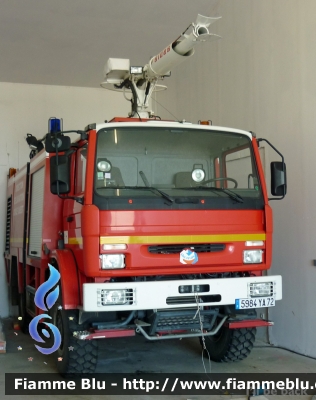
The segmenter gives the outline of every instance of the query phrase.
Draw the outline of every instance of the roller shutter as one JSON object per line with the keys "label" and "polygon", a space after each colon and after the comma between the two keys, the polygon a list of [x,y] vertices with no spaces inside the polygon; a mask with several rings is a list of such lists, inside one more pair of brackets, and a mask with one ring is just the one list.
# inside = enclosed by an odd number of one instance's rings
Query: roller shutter
{"label": "roller shutter", "polygon": [[30,221],[29,242],[28,255],[34,257],[41,257],[42,237],[43,206],[44,190],[44,174],[45,168],[43,167],[37,171],[32,174],[31,181],[31,200],[30,217]]}

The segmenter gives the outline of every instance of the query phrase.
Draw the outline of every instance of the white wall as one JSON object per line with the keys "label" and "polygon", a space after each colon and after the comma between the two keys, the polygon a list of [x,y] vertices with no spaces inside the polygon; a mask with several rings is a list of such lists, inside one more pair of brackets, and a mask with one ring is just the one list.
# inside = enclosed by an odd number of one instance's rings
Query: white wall
{"label": "white wall", "polygon": [[[158,100],[180,119],[184,118],[193,122],[202,119],[212,119],[215,124],[255,131],[259,137],[268,138],[286,157],[288,177],[288,194],[284,200],[271,202],[274,212],[274,245],[272,273],[283,275],[284,297],[270,313],[270,318],[276,322],[269,334],[272,343],[316,358],[315,334],[316,330],[316,267],[312,266],[312,260],[316,258],[316,187],[315,183],[316,165],[315,151],[316,147],[316,26],[315,22],[316,0],[220,0],[217,11],[224,18],[212,26],[212,31],[224,37],[221,41],[203,45],[189,61],[174,70],[169,82],[169,91],[157,96]],[[267,163],[278,159],[272,152],[267,150]],[[158,114],[170,118],[169,114],[157,106]]]}
{"label": "white wall", "polygon": [[3,255],[4,251],[6,206],[6,185],[9,168],[18,168],[24,165],[28,160],[30,151],[25,140],[26,133],[31,133],[41,139],[47,131],[48,121],[50,117],[64,118],[64,130],[80,130],[90,123],[102,123],[105,119],[109,120],[115,116],[127,116],[130,107],[128,102],[124,100],[121,94],[100,89],[54,86],[0,83],[0,138],[1,142],[0,147],[0,253],[0,317],[7,317],[9,310]]}

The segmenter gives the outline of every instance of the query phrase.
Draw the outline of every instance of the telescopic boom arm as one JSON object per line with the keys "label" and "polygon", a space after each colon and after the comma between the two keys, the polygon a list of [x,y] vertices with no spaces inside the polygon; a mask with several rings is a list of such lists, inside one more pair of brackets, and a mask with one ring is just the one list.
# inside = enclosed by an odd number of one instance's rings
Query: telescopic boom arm
{"label": "telescopic boom arm", "polygon": [[[149,118],[153,116],[153,112],[148,109],[149,100],[154,90],[163,90],[167,88],[161,85],[157,85],[158,80],[162,80],[166,76],[170,75],[171,69],[178,65],[194,54],[194,48],[198,43],[215,40],[220,38],[220,36],[210,33],[208,27],[222,17],[206,17],[199,14],[195,22],[190,25],[183,34],[158,54],[150,59],[149,63],[142,67],[131,67],[129,59],[116,59],[110,58],[107,63],[104,70],[105,76],[105,81],[101,83],[102,87],[112,90],[126,90],[132,93],[132,110],[129,116],[132,117]],[[191,32],[187,33],[192,28]]]}

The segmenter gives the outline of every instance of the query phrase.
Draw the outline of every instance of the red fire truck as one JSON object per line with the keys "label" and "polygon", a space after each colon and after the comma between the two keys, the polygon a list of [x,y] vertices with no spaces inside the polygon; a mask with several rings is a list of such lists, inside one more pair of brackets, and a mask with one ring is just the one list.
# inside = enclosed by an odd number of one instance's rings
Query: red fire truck
{"label": "red fire truck", "polygon": [[[62,341],[55,355],[63,359],[55,363],[60,373],[93,372],[96,366],[98,339],[142,335],[148,340],[161,340],[196,336],[214,361],[237,361],[247,357],[253,346],[257,327],[272,325],[270,321],[257,317],[255,309],[274,306],[282,297],[281,277],[267,274],[271,264],[273,223],[258,145],[259,141],[252,132],[214,126],[206,122],[193,124],[182,121],[162,121],[149,110],[151,93],[159,88],[158,81],[166,77],[172,67],[193,54],[195,43],[216,38],[207,30],[214,19],[198,16],[191,32],[184,34],[143,67],[130,67],[129,60],[110,59],[106,67],[104,87],[125,92],[132,105],[129,118],[116,118],[102,124],[89,124],[84,131],[76,131],[80,137],[73,144],[57,120],[52,120],[50,132],[40,141],[29,134],[28,139],[34,157],[8,180],[5,262],[12,305],[18,305],[22,328],[27,331],[30,319],[42,312],[33,303],[38,286],[49,279],[49,263],[60,272],[59,298],[50,310],[51,320],[61,333]],[[271,193],[274,199],[282,199],[286,193],[286,172],[283,156],[272,146],[282,159],[271,163]]]}

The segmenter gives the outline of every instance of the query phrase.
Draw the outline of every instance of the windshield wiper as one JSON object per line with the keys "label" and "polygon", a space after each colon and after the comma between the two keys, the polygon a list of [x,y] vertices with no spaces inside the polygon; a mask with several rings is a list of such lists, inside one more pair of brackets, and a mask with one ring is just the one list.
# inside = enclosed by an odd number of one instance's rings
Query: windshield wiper
{"label": "windshield wiper", "polygon": [[206,190],[217,191],[222,192],[226,194],[232,199],[240,203],[243,203],[244,201],[242,197],[238,194],[228,189],[225,189],[213,187],[208,187],[201,185],[199,186],[193,187],[189,187],[177,188],[177,189],[196,190]]}
{"label": "windshield wiper", "polygon": [[174,201],[174,199],[166,193],[157,188],[150,186],[147,186],[143,187],[126,187],[124,188],[134,189],[149,190],[154,193],[159,193],[162,197],[166,199],[171,203],[175,202]]}
{"label": "windshield wiper", "polygon": [[148,190],[156,194],[160,194],[161,196],[162,197],[169,201],[171,204],[174,203],[174,199],[166,193],[157,188],[149,186],[145,186],[141,187],[137,186],[104,186],[106,187],[97,188],[98,190],[101,189],[123,189],[142,190]]}

